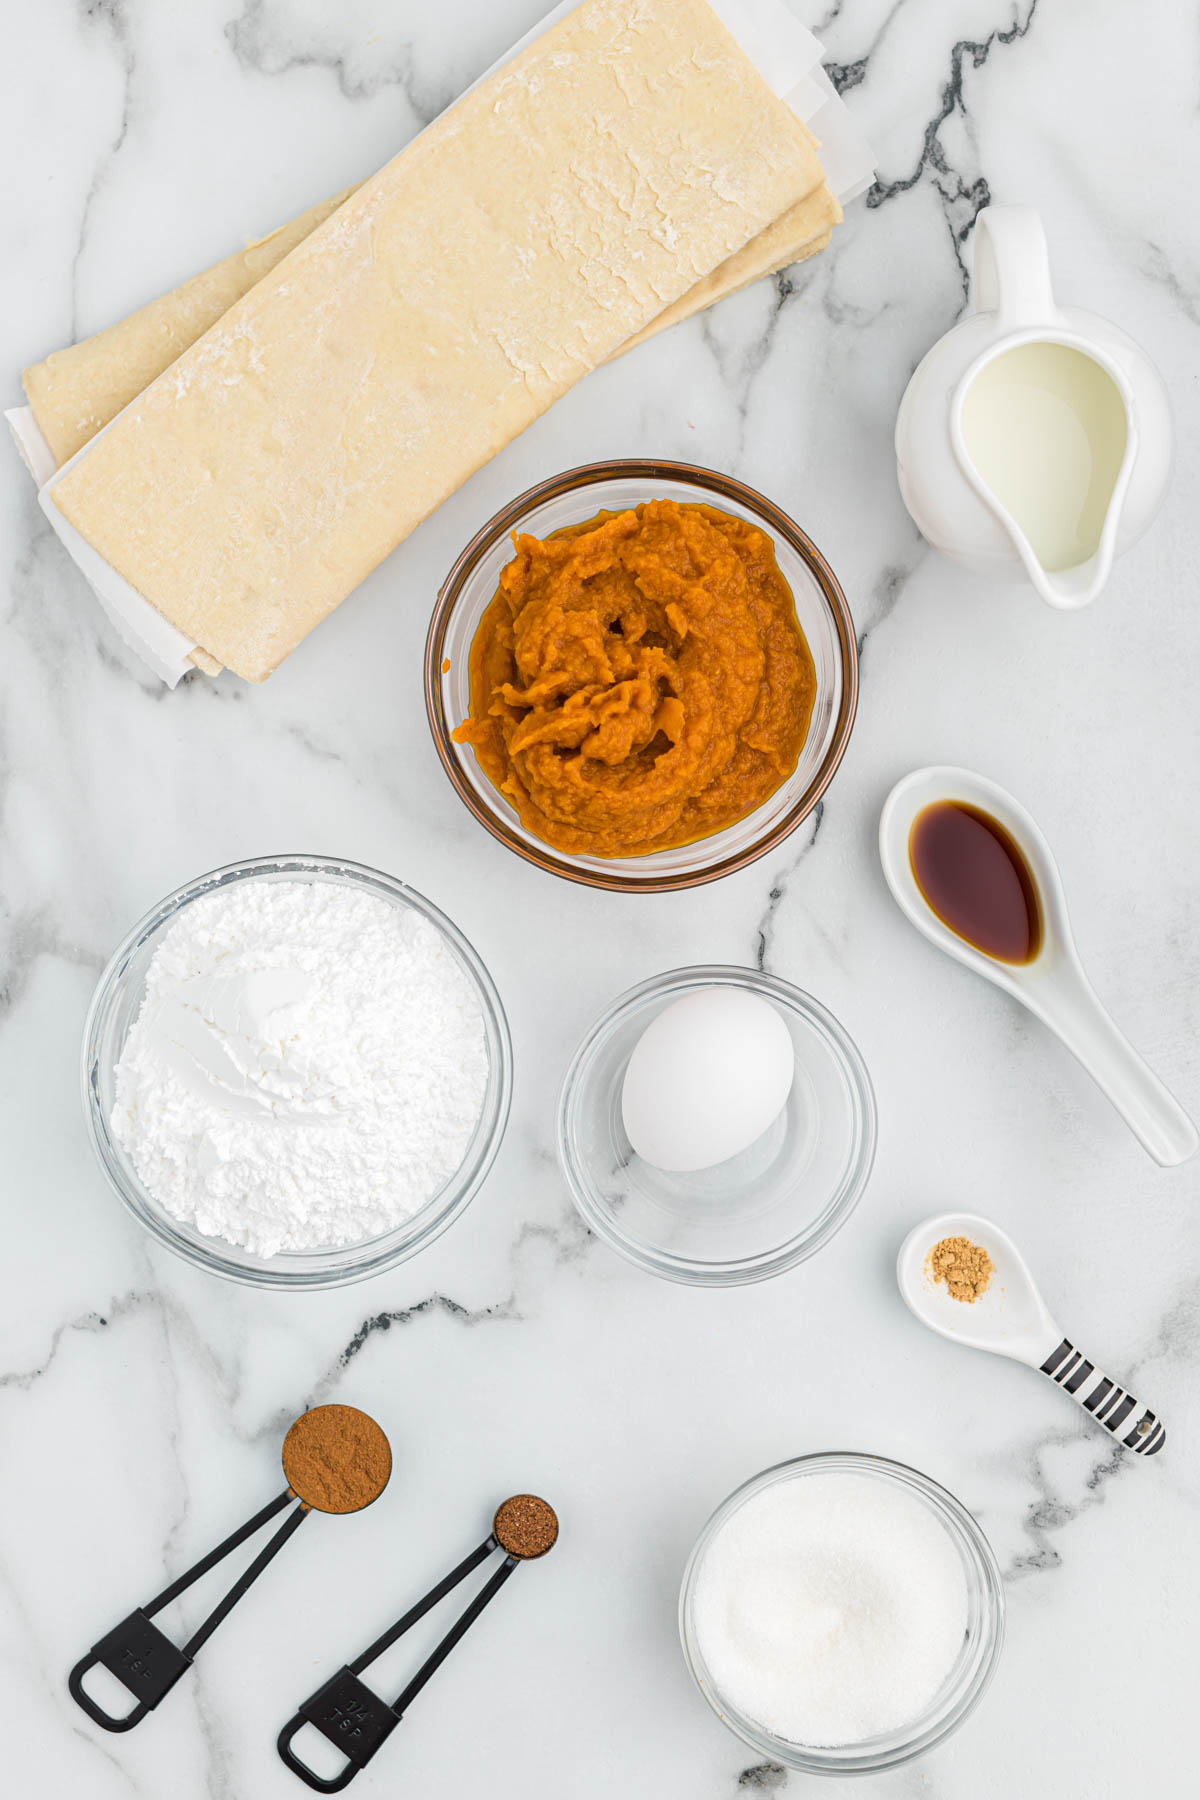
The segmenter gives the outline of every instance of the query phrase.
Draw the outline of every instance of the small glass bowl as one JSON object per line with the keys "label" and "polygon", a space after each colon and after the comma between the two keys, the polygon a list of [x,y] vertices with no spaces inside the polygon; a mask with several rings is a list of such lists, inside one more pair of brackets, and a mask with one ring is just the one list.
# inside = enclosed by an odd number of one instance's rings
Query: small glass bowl
{"label": "small glass bowl", "polygon": [[[574,1199],[588,1227],[615,1250],[650,1273],[688,1284],[725,1287],[767,1279],[810,1257],[830,1239],[850,1215],[869,1177],[876,1148],[876,1106],[869,1077],[858,1050],[836,1020],[816,1001],[788,983],[755,970],[726,966],[700,966],[664,973],[625,993],[596,1021],[573,1058],[560,1095],[558,1140],[560,1159]],[[692,990],[713,985],[737,986],[770,1001],[789,1028],[796,1056],[795,1080],[786,1107],[766,1133],[740,1155],[708,1169],[682,1175],[659,1170],[635,1155],[624,1128],[620,1101],[624,1072],[633,1048],[651,1020],[669,1003]]]}
{"label": "small glass bowl", "polygon": [[[994,1675],[1003,1644],[1005,1613],[1002,1579],[993,1551],[974,1518],[953,1495],[919,1471],[881,1457],[853,1452],[827,1452],[797,1458],[768,1469],[734,1491],[709,1519],[691,1553],[682,1583],[679,1606],[679,1628],[686,1664],[700,1691],[719,1718],[759,1754],[791,1769],[819,1775],[854,1775],[889,1769],[926,1753],[957,1729],[978,1703]],[[860,1474],[908,1493],[925,1505],[947,1533],[960,1557],[968,1596],[968,1621],[962,1648],[939,1693],[922,1715],[898,1729],[848,1746],[821,1748],[803,1746],[778,1738],[729,1703],[715,1687],[698,1645],[693,1614],[699,1573],[709,1545],[734,1512],[750,1498],[769,1486],[830,1472]]]}
{"label": "small glass bowl", "polygon": [[[858,659],[856,632],[845,596],[828,563],[804,532],[770,500],[731,477],[683,463],[621,459],[575,468],[527,490],[482,527],[456,560],[440,591],[426,644],[425,686],[427,710],[438,755],[462,801],[494,837],[538,868],[577,882],[614,891],[663,892],[701,885],[743,868],[776,847],[807,817],[827,789],[846,749],[857,705]],[[551,848],[522,825],[515,810],[484,775],[471,748],[454,742],[452,733],[470,714],[469,656],[480,617],[497,592],[501,568],[512,558],[511,533],[522,532],[544,537],[605,510],[620,511],[654,498],[706,504],[750,520],[772,537],[780,569],[794,596],[797,617],[815,663],[816,698],[807,738],[794,773],[762,806],[725,830],[687,845],[627,859],[573,856]]]}
{"label": "small glass bowl", "polygon": [[[135,926],[107,964],[95,990],[85,1025],[81,1067],[85,1120],[94,1152],[112,1188],[143,1227],[162,1244],[191,1263],[232,1280],[275,1289],[330,1287],[368,1278],[417,1254],[456,1219],[478,1191],[496,1156],[507,1121],[512,1087],[512,1051],[506,1018],[493,982],[476,952],[448,918],[415,890],[385,874],[354,863],[301,856],[250,859],[212,871],[170,894]],[[148,966],[161,940],[182,909],[196,899],[237,882],[319,880],[360,888],[398,908],[415,910],[438,929],[477,991],[487,1039],[489,1075],[480,1118],[460,1168],[418,1212],[389,1232],[352,1245],[259,1257],[171,1217],[145,1189],[126,1150],[114,1139],[109,1126],[115,1093],[115,1071],[128,1033],[140,1009]]]}

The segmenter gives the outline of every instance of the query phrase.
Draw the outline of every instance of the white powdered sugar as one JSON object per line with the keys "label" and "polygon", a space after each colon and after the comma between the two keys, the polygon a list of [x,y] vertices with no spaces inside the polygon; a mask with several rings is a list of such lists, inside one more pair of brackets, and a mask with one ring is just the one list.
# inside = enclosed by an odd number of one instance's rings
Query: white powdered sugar
{"label": "white powdered sugar", "polygon": [[418,1210],[459,1167],[481,1114],[490,1066],[477,989],[441,933],[422,914],[336,881],[243,879],[187,905],[166,933],[149,966],[142,1005],[118,1062],[111,1127],[150,1194],[173,1217],[258,1255],[345,1245],[391,1229]]}

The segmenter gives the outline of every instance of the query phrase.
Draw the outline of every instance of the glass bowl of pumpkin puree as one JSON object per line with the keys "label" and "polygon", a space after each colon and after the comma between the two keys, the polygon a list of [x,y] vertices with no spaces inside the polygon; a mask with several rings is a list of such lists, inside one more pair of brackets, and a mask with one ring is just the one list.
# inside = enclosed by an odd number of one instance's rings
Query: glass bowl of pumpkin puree
{"label": "glass bowl of pumpkin puree", "polygon": [[770,500],[732,477],[683,463],[618,459],[575,468],[527,490],[484,525],[459,556],[441,588],[426,643],[426,704],[438,755],[461,800],[491,835],[538,868],[582,884],[617,891],[663,892],[700,885],[741,869],[778,846],[818,805],[845,753],[857,706],[857,638],[845,595],[825,558],[799,526]]}

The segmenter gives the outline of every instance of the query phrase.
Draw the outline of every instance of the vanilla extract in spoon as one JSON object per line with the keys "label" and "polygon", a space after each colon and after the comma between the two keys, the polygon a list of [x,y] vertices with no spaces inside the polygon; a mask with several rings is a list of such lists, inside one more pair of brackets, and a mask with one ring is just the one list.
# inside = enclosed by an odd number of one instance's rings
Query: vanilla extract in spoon
{"label": "vanilla extract in spoon", "polygon": [[1038,956],[1043,940],[1042,914],[1035,881],[1022,851],[998,820],[983,810],[957,800],[943,800],[926,805],[915,817],[909,833],[909,859],[914,879],[927,904],[949,929],[983,954],[1009,964],[1029,964]]}
{"label": "vanilla extract in spoon", "polygon": [[914,770],[891,789],[880,818],[880,856],[888,886],[907,919],[933,944],[1027,1007],[1076,1055],[1151,1154],[1163,1167],[1180,1164],[1200,1150],[1200,1135],[1191,1119],[1118,1029],[1091,988],[1074,943],[1063,884],[1051,847],[1034,819],[1013,795],[975,772],[947,765]]}

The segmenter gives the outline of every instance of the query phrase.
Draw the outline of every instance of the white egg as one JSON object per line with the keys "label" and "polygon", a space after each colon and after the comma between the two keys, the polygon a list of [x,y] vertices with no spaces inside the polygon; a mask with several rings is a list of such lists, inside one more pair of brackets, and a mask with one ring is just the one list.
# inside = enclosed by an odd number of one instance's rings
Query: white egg
{"label": "white egg", "polygon": [[794,1043],[782,1017],[767,1000],[736,986],[710,986],[687,993],[664,1008],[643,1031],[627,1064],[622,1091],[622,1117],[632,1147],[645,1161],[667,1172],[691,1172],[722,1163],[752,1145],[778,1117],[791,1091],[795,1069]]}

